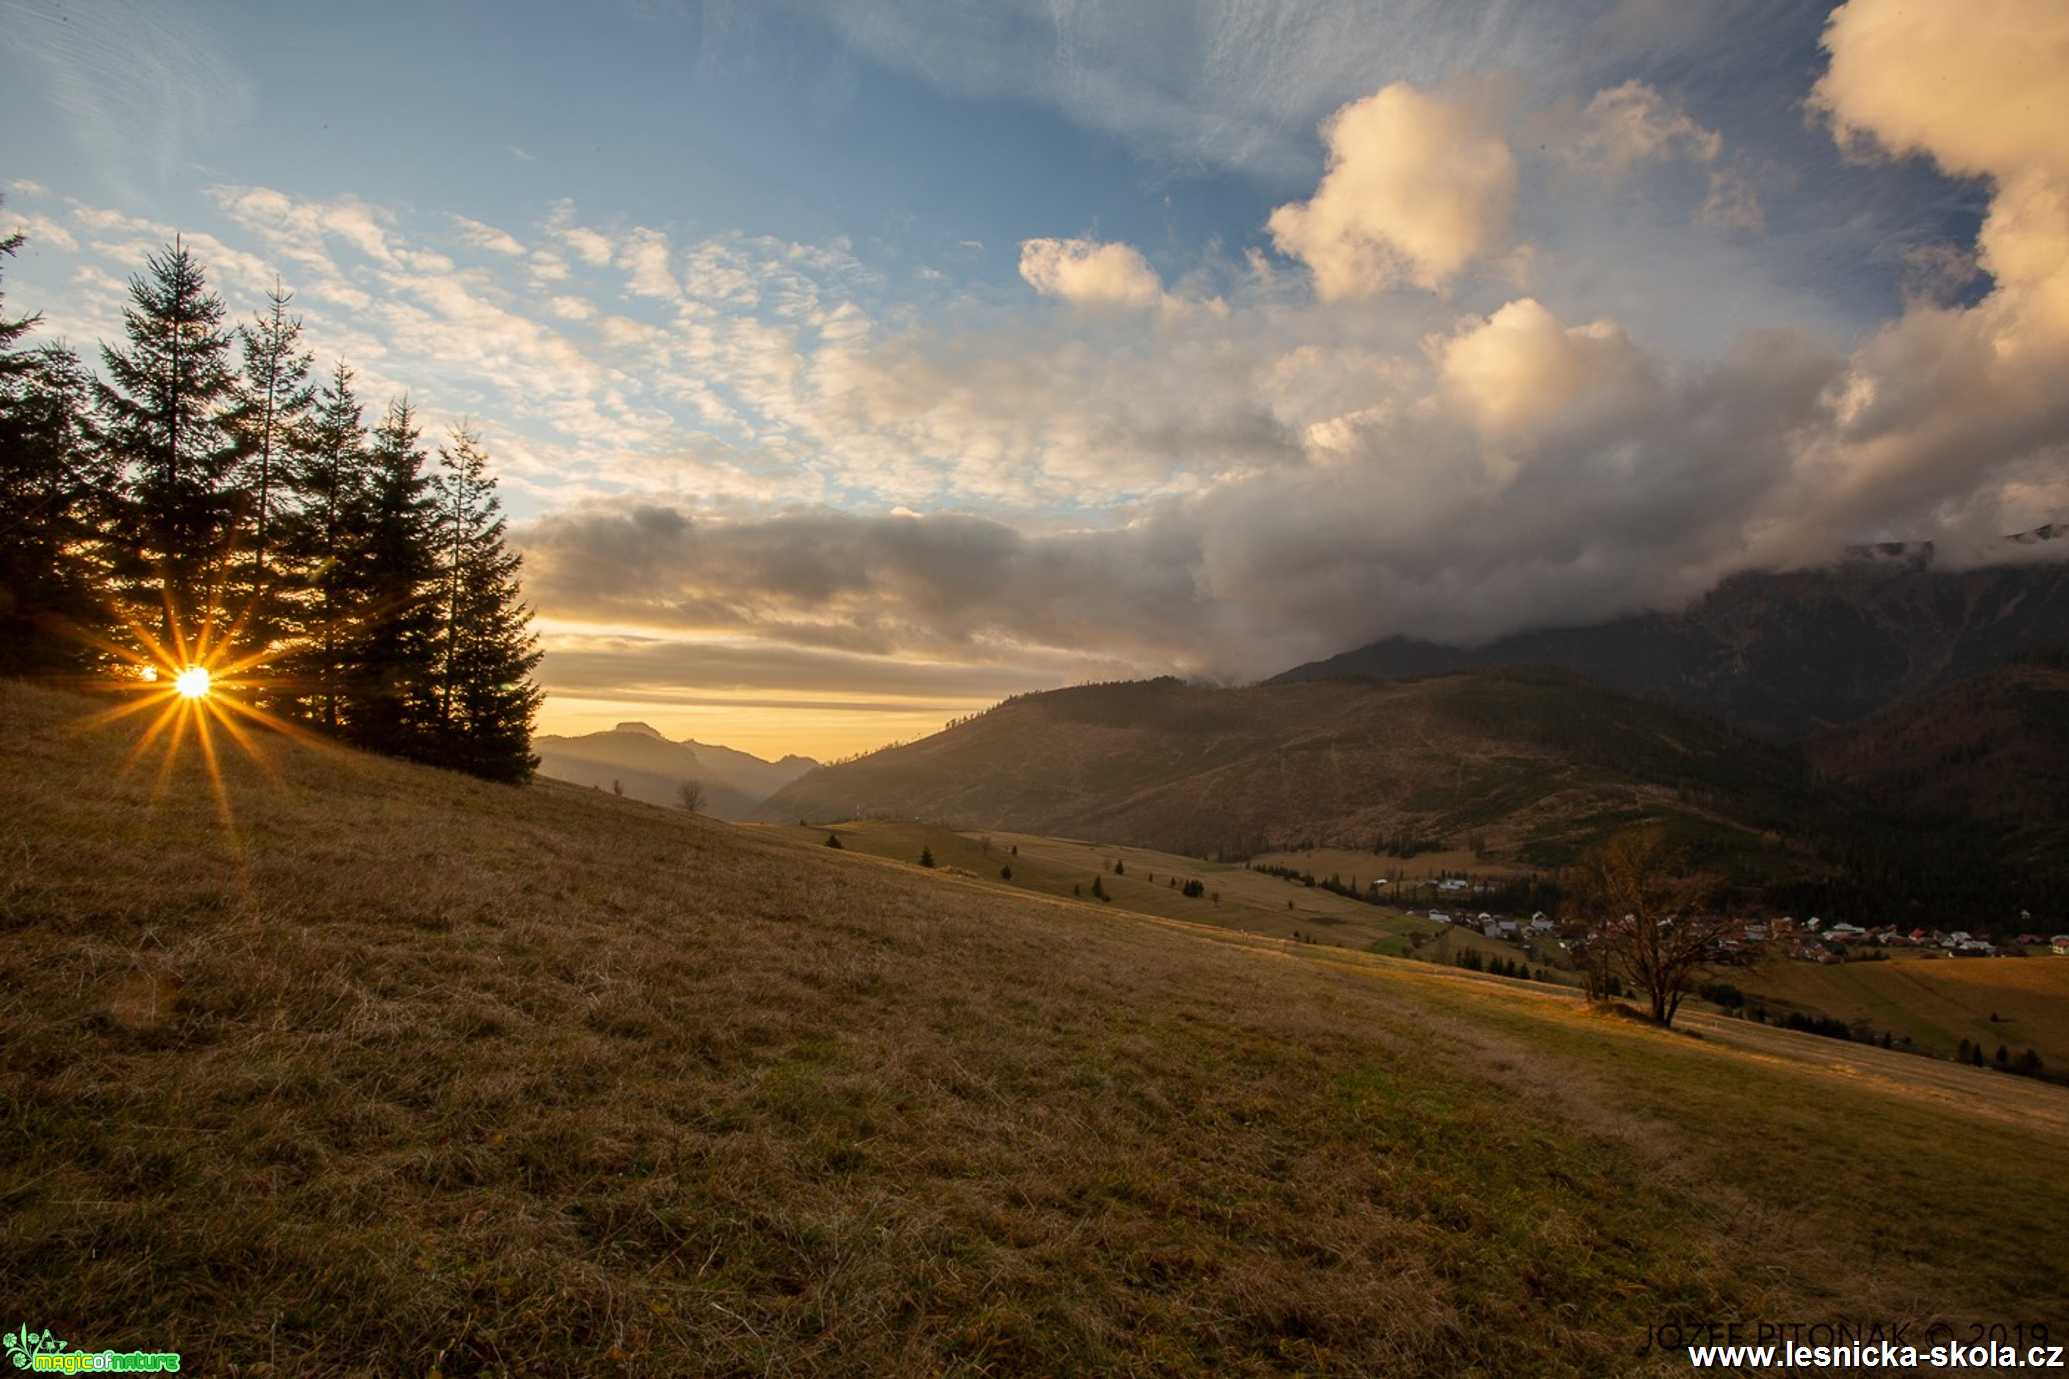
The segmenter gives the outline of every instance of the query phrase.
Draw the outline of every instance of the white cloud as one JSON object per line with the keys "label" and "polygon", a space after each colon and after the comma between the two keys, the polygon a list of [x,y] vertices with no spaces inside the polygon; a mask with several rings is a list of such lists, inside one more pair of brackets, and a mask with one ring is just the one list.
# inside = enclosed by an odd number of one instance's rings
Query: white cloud
{"label": "white cloud", "polygon": [[1028,239],[1021,244],[1019,275],[1039,292],[1081,305],[1098,304],[1151,307],[1163,302],[1165,295],[1160,278],[1133,246],[1080,239]]}
{"label": "white cloud", "polygon": [[1573,155],[1585,164],[1616,173],[1644,163],[1684,157],[1702,163],[1714,162],[1722,151],[1722,136],[1696,122],[1686,111],[1646,83],[1634,79],[1596,93],[1581,115],[1582,133]]}
{"label": "white cloud", "polygon": [[2045,515],[2019,509],[2038,494],[2069,501],[2060,476],[2069,457],[2069,305],[2069,144],[2059,136],[2059,112],[2069,108],[2069,69],[2058,58],[2069,46],[2069,10],[2051,0],[1998,0],[1983,12],[1881,0],[1852,0],[1831,14],[1824,40],[1831,64],[1812,92],[1812,103],[1857,150],[1927,155],[1950,173],[1990,178],[1991,202],[1977,239],[1976,264],[1994,280],[1992,290],[1965,310],[1923,297],[1863,345],[1830,395],[1833,430],[1809,449],[1799,478],[1805,501],[1837,521],[1870,526],[1930,512],[1944,525],[1985,531]]}
{"label": "white cloud", "polygon": [[2069,178],[2069,142],[2061,138],[2062,101],[2069,74],[2062,57],[2069,40],[2069,10],[2051,0],[1993,0],[1968,6],[1907,5],[1873,0],[1839,5],[1829,16],[1824,41],[1831,62],[1811,93],[1811,106],[1828,114],[1841,137],[1864,141],[1895,155],[1926,154],[1952,173],[2002,179],[2028,172]]}
{"label": "white cloud", "polygon": [[29,249],[52,248],[73,252],[78,249],[78,242],[70,232],[49,216],[38,213],[29,214],[0,210],[0,238],[5,238],[17,232],[27,234]]}
{"label": "white cloud", "polygon": [[471,247],[512,257],[525,255],[525,246],[507,231],[455,214],[452,218],[465,243]]}
{"label": "white cloud", "polygon": [[1619,326],[1606,320],[1567,329],[1539,302],[1526,298],[1506,303],[1488,319],[1436,345],[1443,383],[1486,433],[1498,439],[1526,431],[1542,432],[1563,414],[1570,416],[1596,407],[1606,399],[1625,397],[1650,383],[1635,347]]}
{"label": "white cloud", "polygon": [[526,271],[531,281],[536,284],[560,283],[569,277],[568,265],[561,256],[548,250],[541,249],[532,251],[526,262]]}
{"label": "white cloud", "polygon": [[548,221],[548,229],[566,245],[582,262],[592,267],[607,267],[614,257],[614,247],[609,237],[597,231],[573,223],[574,206],[571,201],[563,200],[555,203]]}
{"label": "white cloud", "polygon": [[1473,260],[1499,247],[1508,238],[1516,194],[1517,168],[1506,141],[1470,102],[1439,99],[1401,82],[1338,110],[1322,127],[1329,165],[1311,200],[1278,207],[1268,225],[1278,250],[1306,263],[1313,273],[1316,293],[1325,300],[1371,295],[1405,282],[1436,292]]}
{"label": "white cloud", "polygon": [[667,235],[660,231],[637,226],[619,242],[615,258],[616,265],[628,272],[628,289],[637,295],[673,300],[682,296],[682,287],[670,269],[670,249]]}

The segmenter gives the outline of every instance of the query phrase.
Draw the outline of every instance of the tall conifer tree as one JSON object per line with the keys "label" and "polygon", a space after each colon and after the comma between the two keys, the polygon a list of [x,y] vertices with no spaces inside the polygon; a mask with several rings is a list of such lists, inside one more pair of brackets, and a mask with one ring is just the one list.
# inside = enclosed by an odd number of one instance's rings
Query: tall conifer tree
{"label": "tall conifer tree", "polygon": [[281,515],[280,561],[293,589],[287,624],[299,643],[282,658],[292,677],[292,697],[306,717],[334,731],[342,725],[347,704],[348,654],[365,603],[369,574],[365,537],[369,517],[370,465],[362,408],[352,387],[352,369],[338,360],[309,421],[305,443],[286,475],[291,500]]}
{"label": "tall conifer tree", "polygon": [[368,570],[365,611],[352,650],[354,681],[353,737],[364,747],[393,754],[422,757],[432,755],[438,706],[441,567],[436,547],[438,511],[413,409],[406,396],[391,403],[373,438],[365,547]]}
{"label": "tall conifer tree", "polygon": [[517,582],[522,558],[506,546],[506,525],[487,458],[473,432],[457,429],[451,445],[440,449],[442,468],[437,483],[445,601],[441,628],[439,700],[443,763],[487,778],[517,782],[528,780],[539,760],[530,751],[530,734],[542,694],[529,677],[542,657]]}
{"label": "tall conifer tree", "polygon": [[[100,658],[96,642],[105,636],[107,620],[100,587],[105,577],[106,500],[111,484],[87,424],[91,379],[71,350],[59,346],[14,350],[41,317],[8,318],[0,310],[0,674],[86,669]],[[11,257],[25,240],[19,233],[0,241],[0,258]]]}
{"label": "tall conifer tree", "polygon": [[250,640],[265,646],[278,631],[277,588],[272,576],[279,496],[287,467],[303,443],[308,416],[317,392],[310,378],[314,354],[301,348],[302,320],[286,312],[292,296],[276,282],[265,311],[239,330],[244,365],[229,419],[245,455],[244,485],[251,529],[251,548],[243,592],[250,605]]}
{"label": "tall conifer tree", "polygon": [[[4,296],[0,296],[0,382],[13,378],[29,367],[28,355],[15,351],[14,346],[40,322],[41,314],[9,320],[4,314]],[[26,241],[26,235],[19,231],[0,239],[0,258],[12,258]]]}
{"label": "tall conifer tree", "polygon": [[134,605],[141,624],[152,626],[170,654],[227,632],[222,578],[235,534],[237,447],[224,421],[235,383],[222,301],[208,289],[204,271],[178,240],[147,260],[146,270],[130,282],[130,303],[124,314],[126,346],[102,345],[106,380],[95,383],[101,430],[109,459],[131,486],[114,573],[118,591]]}

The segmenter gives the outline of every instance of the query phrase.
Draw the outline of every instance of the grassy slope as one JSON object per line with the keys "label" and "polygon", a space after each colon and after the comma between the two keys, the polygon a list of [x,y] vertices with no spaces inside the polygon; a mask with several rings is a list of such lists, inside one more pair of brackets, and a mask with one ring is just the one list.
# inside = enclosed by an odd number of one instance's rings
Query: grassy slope
{"label": "grassy slope", "polygon": [[[1365,904],[1249,871],[1241,864],[1219,863],[1141,848],[1110,846],[1017,833],[963,834],[943,826],[900,821],[869,820],[810,827],[766,825],[766,832],[824,847],[828,833],[840,835],[845,849],[915,865],[923,847],[931,850],[939,866],[1000,886],[1060,898],[1090,898],[1090,886],[1097,877],[1114,908],[1277,938],[1302,938],[1371,952],[1406,954],[1409,933],[1435,934],[1442,926],[1410,917],[1399,910]],[[1175,876],[1180,884],[1197,878],[1209,889],[1206,896],[1189,898],[1169,883]],[[999,878],[1002,865],[1013,869],[1010,883]],[[1116,860],[1126,868],[1118,877],[1111,871]]]}
{"label": "grassy slope", "polygon": [[1848,1021],[1867,1020],[1875,1030],[1910,1036],[1922,1049],[1951,1057],[1963,1038],[1983,1045],[1987,1058],[2002,1043],[2015,1055],[2029,1046],[2037,1051],[2050,1071],[2069,1070],[2069,960],[2050,956],[2017,960],[1896,957],[1889,960],[1826,965],[1776,960],[1733,980],[1784,1008],[1793,1006]]}
{"label": "grassy slope", "polygon": [[1645,1325],[1665,1317],[1955,1316],[2060,1322],[2069,1299],[2052,1260],[2069,1218],[2053,1169],[2069,1146],[2069,1097],[2057,1089],[1722,1021],[1701,1041],[1592,1016],[1541,990],[1328,948],[1300,948],[971,882],[556,786],[515,791],[345,754],[264,742],[265,770],[224,752],[235,836],[225,831],[195,756],[120,769],[135,729],[76,730],[83,702],[0,683],[0,1034],[10,1075],[0,1095],[0,1293],[77,1345],[181,1349],[196,1371],[251,1374],[982,1373],[1680,1373],[1681,1361],[1633,1357]]}

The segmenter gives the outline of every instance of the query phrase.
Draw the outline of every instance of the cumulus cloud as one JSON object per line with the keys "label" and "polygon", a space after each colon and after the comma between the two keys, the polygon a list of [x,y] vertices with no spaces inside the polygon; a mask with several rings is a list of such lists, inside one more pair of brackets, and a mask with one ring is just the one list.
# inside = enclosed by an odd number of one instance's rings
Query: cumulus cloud
{"label": "cumulus cloud", "polygon": [[1596,93],[1582,113],[1582,134],[1574,153],[1581,162],[1616,173],[1647,162],[1685,157],[1703,163],[1715,161],[1722,149],[1722,136],[1696,122],[1686,111],[1646,83],[1634,79]]}
{"label": "cumulus cloud", "polygon": [[2069,40],[2069,11],[2049,0],[1983,0],[1967,6],[1915,6],[1883,0],[1852,0],[1831,12],[1823,42],[1831,61],[1810,95],[1813,106],[1829,114],[1839,134],[1897,155],[1928,154],[1952,173],[2003,178],[2029,171],[2069,177],[2069,150],[2060,134],[2066,73],[2062,55]]}
{"label": "cumulus cloud", "polygon": [[1517,165],[1506,141],[1471,102],[1445,100],[1402,82],[1339,109],[1322,127],[1328,168],[1311,200],[1278,207],[1268,226],[1278,250],[1309,265],[1319,297],[1329,300],[1373,294],[1406,282],[1435,292],[1473,260],[1500,246],[1509,234],[1516,196]]}
{"label": "cumulus cloud", "polygon": [[1621,328],[1608,319],[1566,328],[1540,303],[1527,297],[1504,305],[1486,320],[1446,340],[1439,347],[1440,371],[1447,390],[1472,416],[1486,435],[1501,438],[1549,427],[1562,415],[1573,415],[1628,396],[1651,384],[1639,353]]}
{"label": "cumulus cloud", "polygon": [[1924,511],[1955,529],[1984,530],[2014,520],[2013,500],[2069,501],[2062,465],[2069,459],[2069,393],[2060,384],[2069,367],[2069,145],[2059,135],[2059,111],[2069,107],[2069,70],[2058,58],[2069,46],[2069,10],[2049,0],[2011,0],[1954,9],[1877,0],[1852,0],[1832,13],[1824,37],[1831,64],[1812,92],[1812,104],[1830,118],[1836,135],[1863,154],[1924,155],[1951,173],[1989,179],[1991,200],[1976,242],[1976,264],[1993,279],[1990,291],[1967,308],[1920,297],[1863,345],[1830,395],[1831,431],[1810,448],[1801,478],[1806,498],[1835,522],[1874,525]]}
{"label": "cumulus cloud", "polygon": [[1156,306],[1166,298],[1161,279],[1137,249],[1122,243],[1104,243],[1083,239],[1038,238],[1022,241],[1019,265],[1020,276],[1038,292],[1081,305]]}
{"label": "cumulus cloud", "polygon": [[1520,301],[1432,341],[1421,362],[1331,361],[1319,347],[1259,371],[1256,386],[1356,393],[1361,405],[1308,428],[1297,452],[1274,463],[1228,466],[1215,484],[1146,504],[1125,524],[1041,531],[969,514],[873,516],[820,510],[724,521],[674,506],[604,507],[543,519],[523,531],[535,597],[549,615],[700,636],[729,635],[856,654],[1002,659],[1091,655],[1121,665],[1247,677],[1391,631],[1457,640],[1490,636],[1546,618],[1605,616],[1657,598],[1692,595],[1743,559],[1747,531],[1772,516],[1770,501],[1790,471],[1792,432],[1812,419],[1838,363],[1793,337],[1763,338],[1712,367],[1682,371],[1663,365],[1608,322],[1566,325],[1535,301]]}

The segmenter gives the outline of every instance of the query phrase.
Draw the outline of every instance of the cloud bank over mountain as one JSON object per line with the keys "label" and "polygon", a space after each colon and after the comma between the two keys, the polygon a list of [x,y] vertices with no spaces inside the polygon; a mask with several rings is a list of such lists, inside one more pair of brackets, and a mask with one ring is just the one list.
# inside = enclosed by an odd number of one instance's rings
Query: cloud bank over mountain
{"label": "cloud bank over mountain", "polygon": [[[1687,600],[1735,569],[1821,560],[1851,541],[1930,538],[1957,557],[2069,512],[2069,150],[2053,126],[2069,103],[2069,12],[2049,0],[2002,0],[1960,9],[1860,0],[1823,10],[1606,3],[1571,10],[1385,5],[1375,17],[1304,4],[935,6],[931,0],[849,0],[810,20],[850,53],[980,107],[985,83],[1126,147],[1164,193],[1162,223],[1119,232],[1093,204],[986,242],[914,230],[807,238],[721,228],[562,192],[504,212],[419,209],[340,189],[318,196],[227,174],[209,184],[207,230],[19,183],[5,212],[66,275],[49,322],[78,341],[116,333],[124,276],[155,243],[184,228],[240,312],[286,275],[323,350],[352,359],[373,398],[408,376],[430,420],[482,419],[513,505],[557,696],[848,702],[939,706],[1072,679],[1168,671],[1248,678],[1393,633],[1462,642]],[[1201,228],[1198,187],[1243,210],[1233,227]],[[1708,70],[1773,83],[1737,99]]]}

